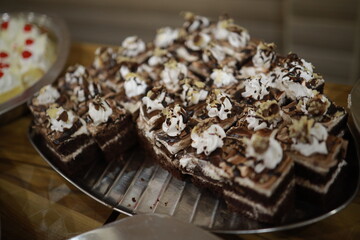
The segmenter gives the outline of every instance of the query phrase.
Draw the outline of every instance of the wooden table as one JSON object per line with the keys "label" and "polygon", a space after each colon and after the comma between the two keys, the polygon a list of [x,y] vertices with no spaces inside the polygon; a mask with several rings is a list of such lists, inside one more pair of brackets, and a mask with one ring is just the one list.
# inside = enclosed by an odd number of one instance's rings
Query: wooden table
{"label": "wooden table", "polygon": [[[111,214],[112,210],[102,205],[75,188],[50,168],[32,147],[27,138],[27,130],[32,117],[29,114],[0,127],[0,198],[1,236],[6,239],[64,239],[93,229],[102,226]],[[315,224],[293,230],[274,233],[234,236],[220,235],[226,239],[360,239],[360,196],[359,193],[355,200],[341,212]],[[71,49],[68,65],[79,63],[86,65],[92,61],[94,49],[98,46],[88,44],[74,44]],[[350,86],[326,83],[325,93],[341,106],[346,106],[348,94],[351,88]]]}

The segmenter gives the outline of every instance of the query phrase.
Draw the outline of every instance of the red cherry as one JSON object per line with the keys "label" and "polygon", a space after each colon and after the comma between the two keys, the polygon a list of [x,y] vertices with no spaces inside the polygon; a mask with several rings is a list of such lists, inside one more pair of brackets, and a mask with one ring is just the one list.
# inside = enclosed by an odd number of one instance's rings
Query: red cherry
{"label": "red cherry", "polygon": [[34,40],[30,38],[28,39],[26,39],[25,43],[26,45],[30,45],[33,44]]}
{"label": "red cherry", "polygon": [[4,58],[8,57],[8,53],[4,52],[0,52],[0,58]]}
{"label": "red cherry", "polygon": [[9,24],[9,23],[10,22],[6,21],[2,23],[1,26],[2,29],[7,29]]}
{"label": "red cherry", "polygon": [[0,78],[3,77],[4,74],[1,70],[0,73]]}
{"label": "red cherry", "polygon": [[0,69],[3,68],[9,68],[10,65],[6,63],[0,63]]}
{"label": "red cherry", "polygon": [[22,57],[26,59],[27,58],[31,57],[32,55],[33,54],[29,51],[26,50],[22,52]]}
{"label": "red cherry", "polygon": [[32,27],[32,25],[30,24],[26,24],[24,27],[24,31],[27,32],[31,31]]}

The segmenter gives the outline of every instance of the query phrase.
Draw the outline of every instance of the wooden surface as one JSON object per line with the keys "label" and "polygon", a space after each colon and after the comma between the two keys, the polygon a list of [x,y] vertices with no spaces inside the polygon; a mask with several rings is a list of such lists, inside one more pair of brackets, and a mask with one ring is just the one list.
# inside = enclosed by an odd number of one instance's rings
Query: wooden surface
{"label": "wooden surface", "polygon": [[[102,205],[73,187],[54,171],[48,165],[36,152],[32,147],[27,138],[27,130],[32,117],[28,114],[20,118],[0,127],[0,197],[1,239],[65,239],[95,228],[102,226],[109,217],[112,210]],[[355,200],[341,212],[322,221],[311,225],[293,230],[274,233],[235,236],[227,235],[220,235],[225,239],[343,239],[360,239],[360,198],[359,193]],[[82,63],[86,65],[90,63],[96,46],[88,44],[73,44],[68,64]],[[348,94],[352,86],[326,83],[325,93],[339,105],[346,106]]]}

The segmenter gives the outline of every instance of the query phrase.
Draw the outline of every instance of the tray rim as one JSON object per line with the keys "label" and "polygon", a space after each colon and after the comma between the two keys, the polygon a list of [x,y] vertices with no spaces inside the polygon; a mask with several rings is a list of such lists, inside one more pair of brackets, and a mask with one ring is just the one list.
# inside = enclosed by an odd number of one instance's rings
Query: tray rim
{"label": "tray rim", "polygon": [[[40,88],[55,81],[62,71],[65,65],[69,54],[70,48],[70,33],[66,24],[64,20],[59,17],[52,15],[30,11],[6,12],[0,12],[0,18],[3,18],[4,15],[9,15],[10,17],[19,16],[24,17],[30,21],[30,22],[39,24],[41,26],[48,25],[52,25],[56,28],[50,29],[45,28],[56,37],[56,46],[57,54],[56,58],[54,62],[44,75],[33,85],[26,89],[21,93],[10,99],[0,104],[0,117],[5,114],[27,102]],[[38,23],[42,21],[42,24]]]}
{"label": "tray rim", "polygon": [[[348,122],[347,126],[349,133],[351,137],[354,142],[356,153],[356,158],[358,162],[357,172],[358,174],[356,185],[352,194],[348,199],[339,206],[323,214],[313,218],[304,221],[293,223],[287,224],[282,226],[274,227],[267,227],[259,229],[239,230],[233,230],[211,229],[207,227],[199,226],[197,227],[202,227],[204,229],[214,233],[225,234],[253,234],[262,233],[275,232],[294,229],[312,224],[325,219],[339,212],[349,205],[353,200],[356,196],[360,188],[360,149],[357,147],[360,146],[360,140],[356,139],[355,133],[357,133],[356,126]],[[33,134],[32,129],[33,124],[31,121],[27,132],[27,136],[31,144],[34,148],[45,161],[59,174],[66,180],[78,189],[93,199],[102,204],[116,211],[129,216],[137,215],[138,214],[129,209],[123,206],[119,205],[115,207],[109,204],[103,200],[92,194],[85,189],[80,186],[72,180],[70,178],[48,159],[45,156],[41,150],[36,144],[33,140],[32,135]]]}

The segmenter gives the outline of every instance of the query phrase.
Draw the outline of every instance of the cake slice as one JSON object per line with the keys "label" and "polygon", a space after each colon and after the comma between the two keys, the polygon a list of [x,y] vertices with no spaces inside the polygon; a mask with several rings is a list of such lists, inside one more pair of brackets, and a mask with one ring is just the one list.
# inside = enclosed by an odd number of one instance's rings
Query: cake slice
{"label": "cake slice", "polygon": [[274,139],[275,132],[271,134],[271,131],[257,132],[253,134],[245,128],[241,127],[234,127],[225,132],[218,124],[206,125],[201,124],[193,129],[192,136],[192,147],[195,151],[187,150],[179,160],[179,167],[183,174],[191,175],[191,180],[196,184],[202,187],[206,187],[215,193],[223,196],[228,205],[231,209],[251,218],[261,222],[275,223],[283,221],[287,216],[287,210],[292,208],[294,201],[294,188],[295,182],[293,176],[293,163],[289,157],[284,153],[279,142]]}
{"label": "cake slice", "polygon": [[121,154],[135,144],[136,137],[131,115],[122,107],[117,105],[115,101],[97,96],[88,102],[88,112],[83,116],[86,120],[87,124],[87,128],[104,154],[106,160],[113,161],[121,158]]}
{"label": "cake slice", "polygon": [[47,121],[46,112],[47,109],[52,105],[56,103],[60,106],[61,106],[66,109],[71,109],[72,105],[69,100],[69,97],[63,94],[61,95],[60,91],[54,86],[52,85],[46,85],[39,90],[39,92],[35,93],[28,105],[29,108],[31,112],[34,117],[34,120],[35,124],[40,125],[45,124],[45,121]]}
{"label": "cake slice", "polygon": [[333,198],[334,191],[340,190],[336,187],[341,181],[341,174],[344,170],[346,163],[345,158],[347,146],[347,141],[342,138],[333,135],[329,135],[327,130],[322,124],[303,116],[298,120],[294,119],[287,127],[280,129],[277,138],[286,144],[286,153],[292,158],[295,163],[295,177],[299,196],[304,199],[311,202],[319,202],[324,204]]}
{"label": "cake slice", "polygon": [[42,121],[47,124],[44,124],[35,126],[36,131],[41,134],[46,143],[47,148],[50,150],[58,166],[69,174],[73,174],[85,171],[89,165],[91,163],[102,157],[101,152],[96,143],[87,130],[85,121],[77,116],[73,111],[64,109],[56,104],[53,104],[46,109],[46,121]]}
{"label": "cake slice", "polygon": [[[289,209],[292,209],[294,205],[294,197],[295,187],[293,163],[292,159],[283,151],[279,142],[274,138],[276,131],[271,132],[267,131],[259,131],[254,134],[238,139],[237,138],[243,134],[244,129],[232,128],[227,133],[230,139],[223,146],[228,147],[226,159],[232,164],[228,167],[234,169],[234,178],[231,183],[226,186],[224,191],[225,199],[231,208],[245,215],[262,222],[277,223],[284,221],[289,215]],[[245,150],[231,156],[234,151],[235,145],[240,144],[238,140],[242,141],[244,146]]]}

